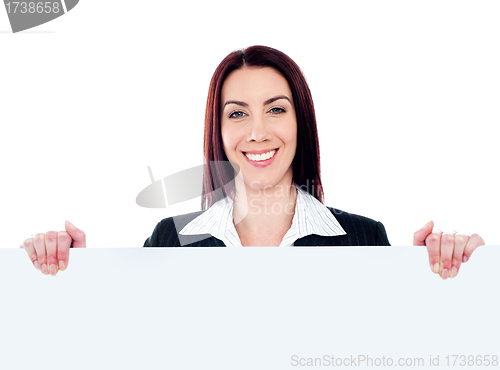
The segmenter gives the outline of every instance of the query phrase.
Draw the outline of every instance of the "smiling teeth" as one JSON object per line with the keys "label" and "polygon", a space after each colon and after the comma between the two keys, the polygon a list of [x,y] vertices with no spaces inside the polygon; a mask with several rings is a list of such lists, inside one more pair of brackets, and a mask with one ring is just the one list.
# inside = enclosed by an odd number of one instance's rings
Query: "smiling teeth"
{"label": "smiling teeth", "polygon": [[266,153],[258,154],[244,154],[252,161],[263,161],[269,159],[274,156],[274,155],[276,152],[276,150],[272,150],[272,151]]}

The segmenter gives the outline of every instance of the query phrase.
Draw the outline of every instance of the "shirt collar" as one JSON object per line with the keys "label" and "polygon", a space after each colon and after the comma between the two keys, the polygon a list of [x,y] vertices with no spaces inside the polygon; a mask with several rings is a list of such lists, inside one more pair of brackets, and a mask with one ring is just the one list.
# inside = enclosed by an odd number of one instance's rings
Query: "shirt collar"
{"label": "shirt collar", "polygon": [[[290,228],[283,238],[280,246],[292,246],[295,241],[306,236],[314,234],[324,236],[331,236],[346,235],[346,233],[329,209],[313,196],[295,184],[297,191],[297,196],[294,216],[292,220],[292,224]],[[233,219],[233,201],[229,196],[215,203],[206,211],[187,224],[179,233],[183,235],[209,234],[218,239],[223,241],[227,246],[241,246],[241,242],[234,226]]]}

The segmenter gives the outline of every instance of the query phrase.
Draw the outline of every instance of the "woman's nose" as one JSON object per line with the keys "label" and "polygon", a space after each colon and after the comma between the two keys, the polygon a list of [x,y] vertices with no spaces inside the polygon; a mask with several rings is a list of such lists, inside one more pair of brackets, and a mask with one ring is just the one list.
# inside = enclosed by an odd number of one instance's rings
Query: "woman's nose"
{"label": "woman's nose", "polygon": [[270,135],[264,117],[260,117],[254,116],[251,120],[249,127],[248,141],[253,141],[260,142],[268,140]]}

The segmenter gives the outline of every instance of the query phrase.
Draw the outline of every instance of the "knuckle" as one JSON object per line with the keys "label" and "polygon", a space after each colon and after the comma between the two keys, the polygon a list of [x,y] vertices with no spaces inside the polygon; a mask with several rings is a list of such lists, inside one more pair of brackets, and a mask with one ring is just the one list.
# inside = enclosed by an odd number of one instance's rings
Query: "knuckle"
{"label": "knuckle", "polygon": [[62,259],[70,257],[69,256],[69,244],[67,248],[62,248],[58,249],[57,253],[58,259]]}
{"label": "knuckle", "polygon": [[435,234],[431,234],[426,238],[426,242],[429,243],[435,244],[436,243],[440,240],[440,236]]}
{"label": "knuckle", "polygon": [[62,243],[66,244],[70,244],[72,239],[66,232],[62,233],[59,233],[58,238],[59,242]]}
{"label": "knuckle", "polygon": [[446,266],[450,266],[451,264],[451,259],[447,258],[443,258],[442,261],[443,265]]}
{"label": "knuckle", "polygon": [[451,244],[453,241],[455,236],[453,235],[447,234],[443,234],[442,237],[442,242],[447,244]]}
{"label": "knuckle", "polygon": [[439,256],[435,255],[434,255],[430,257],[430,263],[432,266],[437,263],[440,263],[440,259]]}
{"label": "knuckle", "polygon": [[67,263],[66,261],[70,260],[69,259],[69,255],[66,253],[62,253],[64,254],[58,254],[58,256],[57,260],[59,261],[63,261],[66,263]]}
{"label": "knuckle", "polygon": [[457,234],[455,237],[455,242],[459,243],[460,244],[465,244],[465,241],[466,243],[468,237],[464,235],[460,234]]}
{"label": "knuckle", "polygon": [[45,235],[46,240],[50,241],[51,242],[52,242],[56,240],[57,233],[54,231],[48,231]]}

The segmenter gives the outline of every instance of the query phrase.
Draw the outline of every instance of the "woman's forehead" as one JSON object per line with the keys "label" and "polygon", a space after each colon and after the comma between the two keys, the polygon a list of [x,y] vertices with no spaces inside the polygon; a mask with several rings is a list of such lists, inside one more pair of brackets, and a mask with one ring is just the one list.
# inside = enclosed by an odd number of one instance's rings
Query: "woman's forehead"
{"label": "woman's forehead", "polygon": [[250,100],[260,100],[264,101],[273,96],[278,95],[284,95],[292,99],[290,88],[286,80],[281,73],[270,67],[243,67],[231,73],[224,82],[222,89],[222,97],[223,103],[227,100],[239,100],[243,101]]}

